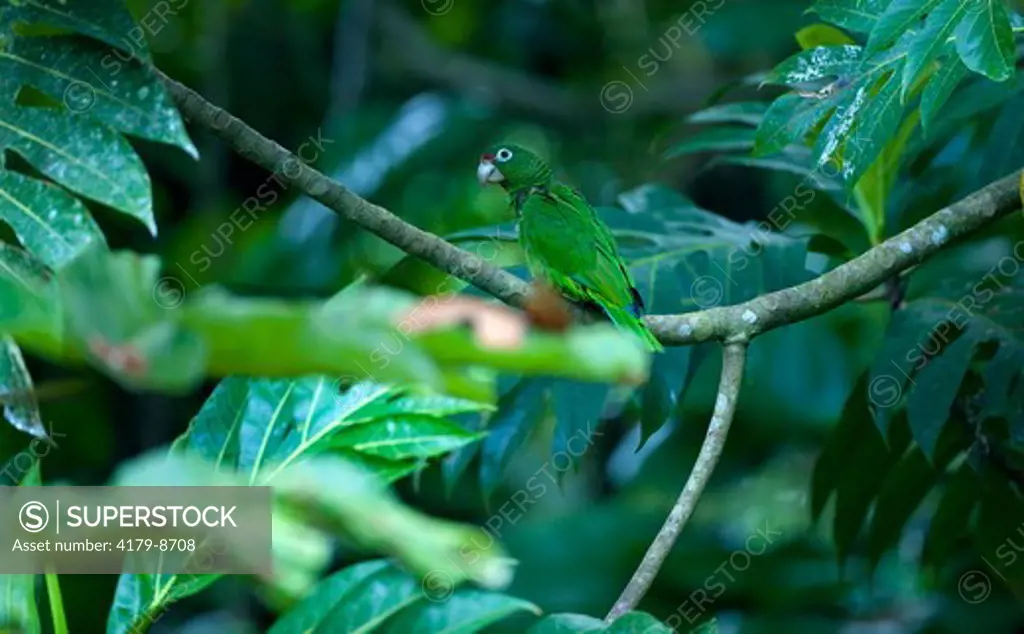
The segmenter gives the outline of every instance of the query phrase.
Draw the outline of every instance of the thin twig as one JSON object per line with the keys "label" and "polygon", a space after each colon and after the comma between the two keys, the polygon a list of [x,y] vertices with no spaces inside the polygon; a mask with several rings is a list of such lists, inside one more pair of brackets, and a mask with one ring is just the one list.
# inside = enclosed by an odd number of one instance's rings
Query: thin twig
{"label": "thin twig", "polygon": [[746,343],[737,342],[725,345],[723,349],[723,364],[713,416],[709,424],[700,452],[684,487],[672,509],[629,582],[605,619],[609,623],[636,607],[651,585],[695,507],[709,481],[723,450],[738,400],[746,357]]}

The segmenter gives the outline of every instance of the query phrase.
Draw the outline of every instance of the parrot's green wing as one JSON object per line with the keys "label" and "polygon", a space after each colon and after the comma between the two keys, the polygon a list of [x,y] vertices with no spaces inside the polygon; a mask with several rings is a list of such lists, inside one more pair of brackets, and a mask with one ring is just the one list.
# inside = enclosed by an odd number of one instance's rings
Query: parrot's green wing
{"label": "parrot's green wing", "polygon": [[530,267],[535,276],[544,277],[572,299],[599,305],[615,323],[634,332],[657,351],[662,348],[640,320],[644,309],[641,297],[635,289],[630,275],[619,254],[611,232],[581,195],[565,185],[555,184],[545,191],[536,191],[528,195],[521,206],[520,234]]}

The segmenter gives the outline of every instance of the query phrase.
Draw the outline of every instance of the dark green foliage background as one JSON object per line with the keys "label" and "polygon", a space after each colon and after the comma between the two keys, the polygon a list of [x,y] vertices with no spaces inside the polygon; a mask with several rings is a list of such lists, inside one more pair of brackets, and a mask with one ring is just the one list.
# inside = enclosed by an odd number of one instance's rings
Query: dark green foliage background
{"label": "dark green foliage background", "polygon": [[[443,15],[430,14],[441,2],[194,0],[148,39],[154,64],[286,147],[328,138],[314,165],[407,220],[470,249],[499,226],[512,235],[500,192],[480,189],[473,177],[478,153],[490,142],[511,137],[540,147],[620,233],[620,241],[652,313],[679,313],[703,307],[692,291],[700,279],[722,290],[715,303],[732,304],[803,281],[848,259],[958,198],[1024,165],[1024,82],[1019,57],[1023,21],[1016,6],[1014,58],[1000,66],[1000,42],[962,50],[958,43],[982,35],[956,23],[940,34],[957,40],[937,53],[936,79],[962,70],[963,81],[943,102],[927,86],[909,94],[905,67],[924,59],[929,27],[886,40],[872,32],[889,1],[822,0],[815,15],[805,0],[476,2],[455,0]],[[818,318],[770,332],[752,344],[736,423],[715,478],[640,609],[664,621],[673,614],[717,618],[719,632],[838,632],[858,626],[896,632],[1020,632],[1024,565],[1003,566],[1008,538],[1023,544],[1022,476],[1021,279],[1000,269],[1007,292],[925,366],[912,368],[909,355],[984,276],[1024,241],[1022,215],[1015,214],[911,272],[899,311],[880,300],[854,302]],[[482,442],[452,442],[455,452],[395,486],[403,500],[431,515],[487,526],[519,564],[509,594],[544,610],[603,616],[625,584],[686,479],[711,412],[719,363],[717,345],[670,350],[655,362],[651,383],[638,390],[536,377],[505,377],[497,411],[485,425],[474,412],[458,417],[467,429],[490,428]],[[189,295],[214,282],[252,297],[326,298],[361,276],[425,295],[452,287],[445,276],[284,188],[230,244],[217,231],[268,176],[200,128],[188,127],[202,160],[149,140],[129,139],[150,172],[158,236],[112,207],[87,203],[111,248],[158,254]],[[176,396],[130,391],[93,370],[63,368],[29,355],[33,380],[84,378],[87,387],[70,397],[41,403],[42,418],[66,437],[42,465],[47,482],[105,483],[120,463],[181,436],[217,384]],[[241,579],[226,579],[174,605],[152,632],[263,632],[279,618]],[[107,620],[117,578],[63,576],[61,580],[71,632],[101,631]],[[418,582],[380,563],[362,563],[367,580],[343,602],[371,606],[374,588],[415,597]],[[797,31],[831,45],[850,35],[868,50],[829,52],[810,80],[794,73]],[[538,619],[479,595],[458,593],[459,604],[495,615],[486,632],[524,631]],[[599,414],[603,421],[574,463],[538,492],[537,478]],[[601,88],[612,80],[628,84],[635,102],[619,114],[602,107]],[[978,604],[963,600],[960,582],[974,570],[987,576],[993,594]],[[773,535],[770,548],[742,569],[729,561],[760,531]],[[886,408],[870,402],[879,377],[896,375],[902,400]],[[694,33],[667,39],[666,30],[695,9],[713,7]],[[25,446],[25,435],[0,425],[0,464]],[[783,235],[767,235],[748,222],[777,218],[780,207],[794,218]],[[483,84],[503,68],[531,77],[527,87]],[[920,107],[927,122],[897,141],[899,126]],[[831,159],[851,166],[852,182],[820,168]],[[417,55],[418,40],[399,37],[411,25],[436,56]],[[404,632],[418,613],[401,615],[384,629]],[[497,265],[521,264],[510,240]],[[851,107],[858,89],[873,91],[864,110]],[[341,569],[367,556],[347,551],[334,563]],[[725,591],[696,609],[694,590],[714,596],[719,582]],[[822,20],[846,30],[799,31]],[[917,3],[956,12],[958,0]],[[131,0],[132,13],[145,16],[149,4]],[[698,109],[741,103],[690,119]],[[666,59],[646,76],[653,55]],[[398,456],[395,477],[408,465]]]}

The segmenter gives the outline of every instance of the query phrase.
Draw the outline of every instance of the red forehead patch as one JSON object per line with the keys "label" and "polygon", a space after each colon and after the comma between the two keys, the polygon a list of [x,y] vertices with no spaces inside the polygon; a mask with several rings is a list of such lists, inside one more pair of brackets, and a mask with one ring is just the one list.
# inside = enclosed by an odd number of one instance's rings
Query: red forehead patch
{"label": "red forehead patch", "polygon": [[484,153],[480,157],[482,161],[492,161],[495,159],[495,155],[490,153]]}

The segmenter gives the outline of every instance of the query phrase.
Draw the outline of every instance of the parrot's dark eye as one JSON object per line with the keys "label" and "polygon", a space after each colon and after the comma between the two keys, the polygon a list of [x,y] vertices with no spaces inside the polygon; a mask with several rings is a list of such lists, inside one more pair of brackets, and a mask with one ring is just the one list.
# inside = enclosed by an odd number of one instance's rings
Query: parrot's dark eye
{"label": "parrot's dark eye", "polygon": [[512,158],[513,154],[510,150],[506,148],[502,148],[497,152],[496,156],[498,161],[504,162]]}

